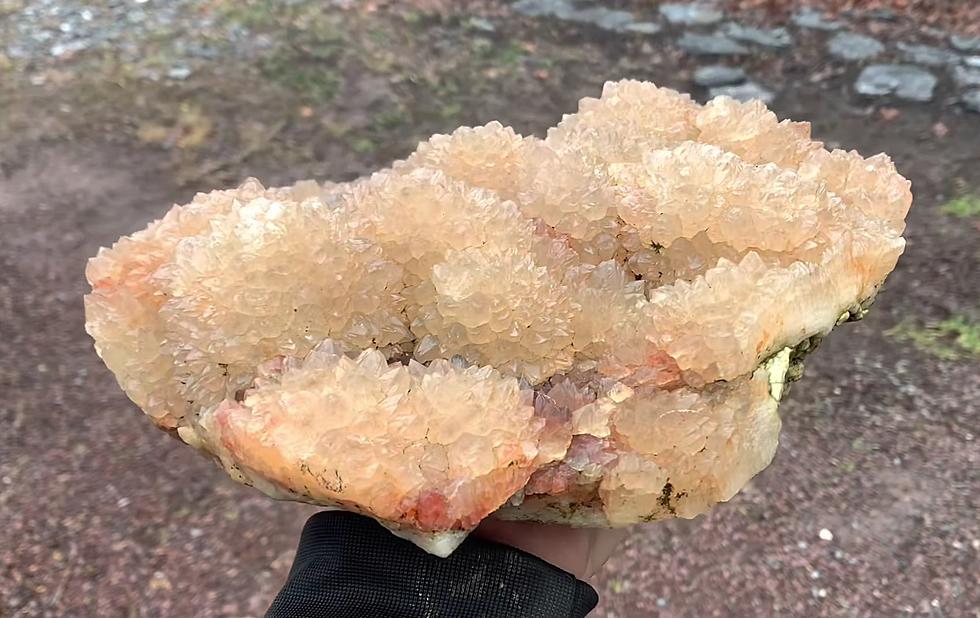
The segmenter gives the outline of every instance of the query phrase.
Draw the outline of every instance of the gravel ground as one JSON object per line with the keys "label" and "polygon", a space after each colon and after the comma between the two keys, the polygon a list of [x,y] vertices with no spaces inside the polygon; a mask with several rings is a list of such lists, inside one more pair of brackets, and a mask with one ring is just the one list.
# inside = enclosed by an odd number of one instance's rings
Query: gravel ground
{"label": "gravel ground", "polygon": [[[0,448],[0,616],[260,616],[281,584],[309,506],[275,502],[233,482],[202,458],[148,425],[96,357],[82,326],[83,263],[98,249],[200,191],[256,175],[275,183],[302,177],[349,178],[386,164],[432,132],[499,119],[525,132],[541,132],[607,79],[640,77],[705,96],[689,80],[701,61],[683,55],[665,38],[623,37],[580,26],[515,18],[494,2],[473,3],[479,14],[434,15],[415,6],[317,9],[313,20],[300,1],[275,14],[262,2],[224,3],[0,2],[0,218]],[[907,252],[867,320],[842,327],[815,355],[783,406],[784,432],[777,460],[735,499],[703,518],[640,526],[595,583],[603,598],[595,616],[980,616],[980,448],[980,380],[977,357],[929,328],[953,317],[977,328],[978,216],[954,217],[940,207],[954,195],[980,191],[980,115],[965,113],[945,81],[930,104],[856,98],[850,86],[861,65],[827,62],[821,33],[799,33],[791,53],[754,53],[740,65],[776,91],[774,107],[781,116],[811,120],[818,138],[867,154],[888,151],[912,180],[917,200],[909,219]],[[74,40],[88,41],[84,47],[53,54]],[[138,25],[114,30],[108,26],[124,18]]]}

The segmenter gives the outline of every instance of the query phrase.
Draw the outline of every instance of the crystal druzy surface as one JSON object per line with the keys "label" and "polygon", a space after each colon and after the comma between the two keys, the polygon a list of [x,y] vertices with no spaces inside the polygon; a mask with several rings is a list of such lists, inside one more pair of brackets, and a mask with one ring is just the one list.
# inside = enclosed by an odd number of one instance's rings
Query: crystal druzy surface
{"label": "crystal druzy surface", "polygon": [[908,184],[885,155],[864,158],[811,141],[807,124],[779,120],[761,104],[718,98],[703,106],[672,90],[629,80],[606,85],[600,99],[585,99],[542,139],[521,136],[497,123],[435,136],[392,167],[351,183],[265,188],[253,179],[234,189],[203,194],[100,253],[88,264],[87,329],[122,387],[157,425],[212,456],[234,477],[273,496],[363,512],[442,555],[487,516],[591,526],[617,526],[675,516],[693,517],[733,495],[774,456],[780,424],[776,409],[784,382],[798,376],[800,357],[842,320],[860,316],[903,250],[904,218],[912,200]]}

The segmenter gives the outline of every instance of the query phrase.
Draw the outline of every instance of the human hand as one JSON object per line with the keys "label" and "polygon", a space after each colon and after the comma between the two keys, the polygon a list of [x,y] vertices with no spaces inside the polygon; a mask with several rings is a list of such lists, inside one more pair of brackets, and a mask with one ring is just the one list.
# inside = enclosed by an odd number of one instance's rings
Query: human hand
{"label": "human hand", "polygon": [[629,529],[574,528],[569,526],[498,520],[492,518],[483,521],[474,534],[481,538],[514,547],[540,558],[584,580],[596,574],[629,534]]}

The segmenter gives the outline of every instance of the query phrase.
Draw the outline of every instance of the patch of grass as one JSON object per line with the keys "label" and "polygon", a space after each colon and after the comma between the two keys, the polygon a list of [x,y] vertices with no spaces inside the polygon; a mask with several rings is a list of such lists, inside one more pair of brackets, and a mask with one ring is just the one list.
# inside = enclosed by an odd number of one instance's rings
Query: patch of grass
{"label": "patch of grass", "polygon": [[223,14],[224,20],[242,25],[253,34],[265,34],[277,42],[256,59],[255,65],[263,77],[296,93],[306,102],[319,103],[329,101],[336,95],[343,81],[342,62],[346,51],[351,45],[341,16],[327,10],[315,3],[291,3],[283,5],[269,0],[244,0],[230,5]]}
{"label": "patch of grass", "polygon": [[450,102],[440,107],[439,111],[439,115],[443,118],[447,120],[453,119],[459,116],[463,110],[462,104],[455,102]]}
{"label": "patch of grass", "polygon": [[951,200],[942,205],[941,209],[942,213],[961,218],[975,217],[980,216],[980,195],[974,194],[965,194]]}
{"label": "patch of grass", "polygon": [[922,351],[944,360],[956,360],[968,357],[980,358],[980,325],[963,316],[956,315],[936,324],[919,326],[908,320],[902,322],[885,333],[901,341],[908,341]]}
{"label": "patch of grass", "polygon": [[315,103],[322,103],[331,100],[338,92],[342,83],[342,77],[327,64],[312,60],[290,52],[271,54],[258,61],[259,70],[265,77],[300,95],[303,99]]}
{"label": "patch of grass", "polygon": [[371,125],[373,129],[380,131],[388,131],[396,129],[405,125],[411,120],[407,110],[401,105],[384,110],[377,114],[372,120]]}
{"label": "patch of grass", "polygon": [[406,24],[413,25],[420,23],[422,20],[423,16],[420,12],[416,11],[407,11],[401,14],[401,18]]}
{"label": "patch of grass", "polygon": [[239,23],[249,29],[258,29],[266,27],[271,23],[275,23],[277,16],[276,6],[267,0],[244,0],[228,4],[224,16],[228,19]]}
{"label": "patch of grass", "polygon": [[354,139],[350,146],[356,152],[360,154],[370,154],[374,152],[378,149],[378,144],[369,138],[365,137]]}
{"label": "patch of grass", "polygon": [[518,67],[527,59],[528,55],[527,49],[521,44],[515,41],[508,41],[496,42],[483,37],[477,37],[472,40],[470,47],[476,60],[486,66],[503,70],[510,70]]}
{"label": "patch of grass", "polygon": [[526,57],[527,53],[523,46],[515,42],[510,42],[499,46],[494,46],[490,58],[494,65],[502,67],[515,67],[521,63]]}

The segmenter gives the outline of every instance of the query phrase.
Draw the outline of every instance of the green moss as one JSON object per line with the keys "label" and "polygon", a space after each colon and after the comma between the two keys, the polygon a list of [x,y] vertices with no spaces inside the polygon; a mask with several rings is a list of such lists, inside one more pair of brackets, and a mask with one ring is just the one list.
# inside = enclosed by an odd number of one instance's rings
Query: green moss
{"label": "green moss", "polygon": [[885,333],[900,341],[908,341],[922,351],[944,360],[957,360],[969,357],[980,358],[980,325],[966,317],[961,315],[956,315],[936,324],[920,326],[909,320],[904,321]]}
{"label": "green moss", "polygon": [[966,194],[953,199],[942,205],[941,210],[943,213],[960,218],[966,218],[980,216],[980,195],[974,194]]}

